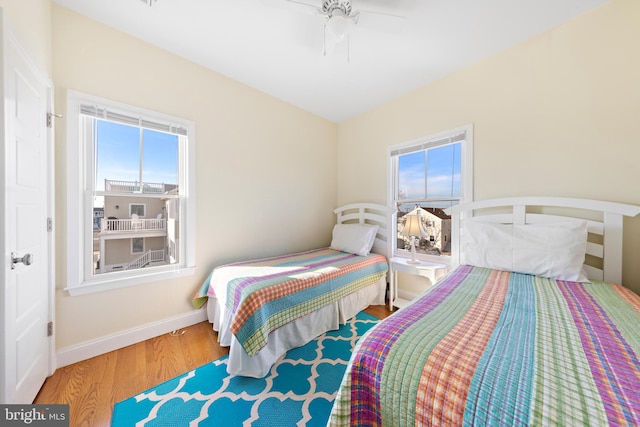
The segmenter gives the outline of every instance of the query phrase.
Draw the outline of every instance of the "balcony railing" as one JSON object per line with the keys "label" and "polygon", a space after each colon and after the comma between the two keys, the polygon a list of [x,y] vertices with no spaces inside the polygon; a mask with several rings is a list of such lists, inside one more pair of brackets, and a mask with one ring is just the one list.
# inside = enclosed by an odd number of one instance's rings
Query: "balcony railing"
{"label": "balcony railing", "polygon": [[105,179],[105,191],[108,192],[141,193],[150,194],[160,194],[175,193],[178,187],[176,184],[156,183],[133,181],[109,180]]}
{"label": "balcony railing", "polygon": [[103,219],[101,221],[101,232],[127,232],[150,231],[166,231],[166,219]]}

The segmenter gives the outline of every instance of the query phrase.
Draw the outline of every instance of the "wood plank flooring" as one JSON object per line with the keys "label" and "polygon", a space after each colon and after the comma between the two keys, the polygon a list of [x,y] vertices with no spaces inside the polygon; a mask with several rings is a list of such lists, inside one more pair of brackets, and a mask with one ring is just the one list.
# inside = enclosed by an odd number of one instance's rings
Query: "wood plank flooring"
{"label": "wood plank flooring", "polygon": [[[216,333],[208,322],[202,322],[171,334],[167,334],[58,369],[45,383],[33,403],[40,404],[70,404],[70,427],[110,427],[113,408],[116,403],[188,371],[228,354],[228,348],[219,346]],[[384,318],[391,314],[387,306],[370,306],[366,312],[379,318]]]}

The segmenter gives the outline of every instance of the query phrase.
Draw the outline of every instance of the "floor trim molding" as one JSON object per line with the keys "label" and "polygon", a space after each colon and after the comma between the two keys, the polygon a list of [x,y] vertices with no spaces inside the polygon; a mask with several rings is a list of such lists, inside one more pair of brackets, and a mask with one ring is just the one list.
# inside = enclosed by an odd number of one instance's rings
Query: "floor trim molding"
{"label": "floor trim molding", "polygon": [[191,312],[175,316],[129,329],[71,346],[56,350],[57,367],[59,368],[137,343],[166,333],[193,325],[207,320],[206,310],[198,310]]}

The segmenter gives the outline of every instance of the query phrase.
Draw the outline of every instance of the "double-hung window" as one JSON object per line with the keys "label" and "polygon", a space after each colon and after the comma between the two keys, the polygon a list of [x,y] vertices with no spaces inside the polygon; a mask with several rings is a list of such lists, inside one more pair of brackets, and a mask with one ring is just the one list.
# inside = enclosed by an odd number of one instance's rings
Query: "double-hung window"
{"label": "double-hung window", "polygon": [[195,213],[194,192],[195,186],[194,125],[189,121],[69,90],[67,102],[67,135],[68,141],[67,164],[67,243],[68,247],[67,290],[74,295],[126,286],[193,273],[195,265]]}
{"label": "double-hung window", "polygon": [[397,213],[392,228],[395,237],[392,241],[394,256],[411,256],[410,251],[413,242],[416,252],[416,257],[446,264],[451,253],[451,218],[443,210],[449,207],[472,200],[472,164],[472,126],[469,125],[406,143],[395,145],[389,148],[390,173],[389,182],[389,196],[391,205],[396,207]]}

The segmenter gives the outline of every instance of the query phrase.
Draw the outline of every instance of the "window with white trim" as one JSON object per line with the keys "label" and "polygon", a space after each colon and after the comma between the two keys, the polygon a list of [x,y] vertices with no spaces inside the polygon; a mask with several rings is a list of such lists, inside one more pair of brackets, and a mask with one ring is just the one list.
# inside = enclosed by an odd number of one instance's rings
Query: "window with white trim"
{"label": "window with white trim", "polygon": [[136,215],[141,218],[144,218],[146,215],[146,205],[144,204],[140,204],[130,203],[129,206],[129,216]]}
{"label": "window with white trim", "polygon": [[144,253],[144,249],[145,247],[144,242],[144,238],[132,238],[131,241],[131,253],[133,254],[137,254]]}
{"label": "window with white trim", "polygon": [[[195,205],[194,200],[195,178],[194,125],[190,121],[69,90],[67,102],[67,134],[68,142],[67,165],[67,208],[68,284],[66,289],[73,295],[105,290],[194,273],[195,265]],[[97,211],[102,215],[97,224],[94,220]]]}
{"label": "window with white trim", "polygon": [[[392,239],[394,256],[410,257],[411,244],[414,244],[417,258],[446,263],[451,252],[451,219],[443,210],[449,207],[472,200],[473,186],[472,126],[469,125],[406,143],[395,145],[389,148],[390,173],[389,180],[389,196],[391,205],[398,209],[392,229],[396,238]],[[408,227],[409,222],[419,226]]]}

